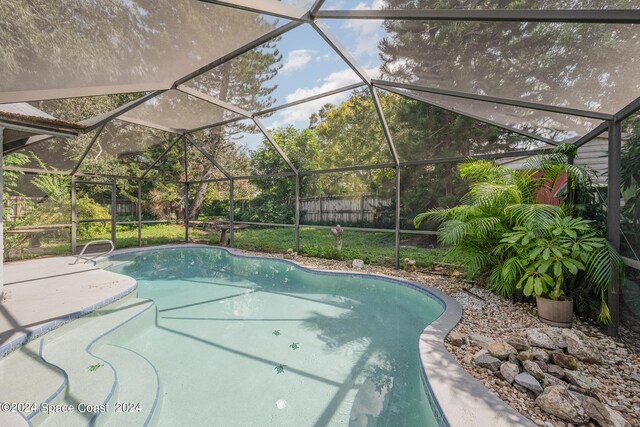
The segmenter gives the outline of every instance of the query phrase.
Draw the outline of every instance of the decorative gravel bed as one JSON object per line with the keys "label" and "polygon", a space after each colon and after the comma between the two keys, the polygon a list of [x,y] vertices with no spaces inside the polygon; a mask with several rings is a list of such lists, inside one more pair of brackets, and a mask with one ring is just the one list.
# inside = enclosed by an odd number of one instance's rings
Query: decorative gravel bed
{"label": "decorative gravel bed", "polygon": [[[521,349],[508,357],[510,361],[520,366],[520,372],[528,378],[529,372],[538,373],[540,380],[535,387],[544,386],[546,396],[536,402],[536,398],[541,396],[541,388],[535,392],[522,386],[511,378],[502,374],[498,366],[507,364],[507,360],[496,361],[492,357],[497,346],[502,351],[506,346],[513,353],[512,347],[501,340],[521,342],[526,346],[532,337],[527,337],[527,331],[540,328],[542,332],[554,332],[549,327],[538,320],[534,306],[515,302],[502,298],[465,280],[455,272],[420,272],[410,273],[380,266],[366,265],[358,270],[341,261],[296,256],[295,261],[308,266],[324,269],[378,273],[406,279],[438,288],[458,300],[463,307],[463,318],[450,334],[445,346],[462,367],[508,404],[540,426],[604,425],[609,426],[640,426],[640,357],[624,342],[610,338],[591,325],[575,318],[573,328],[595,352],[602,355],[603,363],[591,363],[571,356],[568,349],[543,350],[533,346],[525,352]],[[584,402],[585,396],[591,402],[590,413],[596,412],[599,422],[585,414],[572,414],[575,419],[590,417],[590,421],[565,421],[572,416],[565,416],[563,420],[543,410],[538,404],[552,399],[554,405],[561,400],[566,386],[571,387],[564,397],[573,401],[579,396],[577,410],[581,411],[580,399]],[[556,365],[555,356],[549,360],[550,353],[562,353],[562,357],[577,365],[570,370],[564,370]],[[548,362],[532,358],[526,362],[526,370],[516,358],[527,359],[531,350],[545,357]],[[477,335],[498,343],[489,355],[485,343],[479,342]],[[490,368],[476,365],[479,356],[496,364]],[[283,257],[279,254],[258,253],[263,256]],[[249,251],[235,250],[239,253],[257,254]],[[563,386],[551,387],[559,381]],[[588,389],[577,387],[574,382]],[[559,375],[563,380],[553,379]],[[537,371],[540,366],[545,372]],[[569,377],[571,384],[565,382]],[[583,385],[586,380],[589,386]]]}

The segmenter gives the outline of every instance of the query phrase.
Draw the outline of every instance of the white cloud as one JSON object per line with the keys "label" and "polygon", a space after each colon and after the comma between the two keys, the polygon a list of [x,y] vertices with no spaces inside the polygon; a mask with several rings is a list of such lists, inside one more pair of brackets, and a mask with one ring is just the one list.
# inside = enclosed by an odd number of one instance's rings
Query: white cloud
{"label": "white cloud", "polygon": [[285,74],[293,71],[300,70],[304,69],[308,63],[312,60],[315,51],[306,49],[297,49],[299,50],[294,50],[288,53],[284,64],[279,73]]}
{"label": "white cloud", "polygon": [[287,95],[285,99],[287,103],[295,101],[324,92],[339,88],[359,81],[359,77],[350,69],[349,68],[332,73],[322,79],[320,85],[308,88],[298,88],[293,92]]}
{"label": "white cloud", "polygon": [[368,3],[362,2],[357,5],[356,4],[355,10],[378,10],[382,9],[385,3],[385,0],[373,0],[370,4]]}
{"label": "white cloud", "polygon": [[[293,124],[307,125],[310,116],[319,111],[321,107],[327,103],[339,103],[347,99],[349,92],[342,92],[331,96],[308,102],[284,110],[280,110],[276,115],[271,127],[279,127],[284,125]],[[317,86],[305,88],[299,88],[285,97],[287,103],[292,102],[353,84],[361,81],[358,77],[351,69],[347,68],[330,74],[321,80]],[[363,70],[373,78],[377,77],[378,72],[377,68]]]}
{"label": "white cloud", "polygon": [[[343,28],[351,31],[355,37],[355,50],[354,54],[357,56],[377,56],[378,52],[378,43],[381,38],[381,25],[382,21],[376,20],[352,20],[344,24]],[[360,2],[355,6],[354,10],[381,10],[384,4],[384,0],[374,0],[371,2]]]}

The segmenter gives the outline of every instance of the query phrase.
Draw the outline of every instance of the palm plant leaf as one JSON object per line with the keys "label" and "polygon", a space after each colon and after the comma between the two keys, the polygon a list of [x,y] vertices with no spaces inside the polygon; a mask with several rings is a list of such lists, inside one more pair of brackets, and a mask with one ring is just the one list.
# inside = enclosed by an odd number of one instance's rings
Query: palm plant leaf
{"label": "palm plant leaf", "polygon": [[563,208],[559,206],[542,204],[515,204],[505,208],[505,212],[507,215],[516,226],[525,226],[528,228],[539,228],[550,227],[553,223],[555,218],[560,217],[564,217],[565,213]]}

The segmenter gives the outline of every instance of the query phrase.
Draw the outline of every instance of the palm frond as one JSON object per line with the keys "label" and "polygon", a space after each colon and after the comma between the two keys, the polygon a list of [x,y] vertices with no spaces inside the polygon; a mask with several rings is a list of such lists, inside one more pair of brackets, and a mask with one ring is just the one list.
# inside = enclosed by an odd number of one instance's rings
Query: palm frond
{"label": "palm frond", "polygon": [[531,229],[550,227],[557,217],[566,217],[563,208],[554,205],[540,204],[515,204],[505,208],[505,212],[510,219],[517,226],[524,226]]}
{"label": "palm frond", "polygon": [[468,222],[469,227],[467,231],[475,237],[480,238],[486,238],[493,235],[496,229],[501,223],[501,219],[497,217],[485,217],[481,218],[477,218],[469,221]]}
{"label": "palm frond", "polygon": [[494,161],[488,160],[479,160],[469,159],[458,166],[461,177],[472,183],[484,182],[511,183],[513,178],[514,171],[511,169],[501,165],[497,165]]}
{"label": "palm frond", "polygon": [[490,266],[495,265],[496,261],[495,256],[489,253],[483,252],[477,252],[472,255],[466,265],[467,270],[467,274],[469,278],[473,278]]}
{"label": "palm frond", "polygon": [[479,206],[488,209],[500,209],[515,203],[522,203],[522,195],[517,186],[510,184],[501,185],[492,183],[480,183],[472,185],[469,195],[472,201],[472,205]]}
{"label": "palm frond", "polygon": [[442,223],[438,230],[438,241],[443,244],[447,246],[454,246],[459,244],[463,240],[466,235],[469,228],[469,224],[465,222],[457,220],[450,220]]}

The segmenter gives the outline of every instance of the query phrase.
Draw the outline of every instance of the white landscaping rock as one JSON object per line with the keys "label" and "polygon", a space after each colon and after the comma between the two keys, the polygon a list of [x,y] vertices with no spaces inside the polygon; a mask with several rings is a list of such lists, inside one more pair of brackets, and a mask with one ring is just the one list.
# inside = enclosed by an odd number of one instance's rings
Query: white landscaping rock
{"label": "white landscaping rock", "polygon": [[508,362],[504,362],[500,367],[500,372],[505,380],[511,385],[514,381],[516,376],[520,373],[520,369],[516,364]]}
{"label": "white landscaping rock", "polygon": [[516,349],[512,346],[504,341],[501,341],[490,344],[487,347],[488,352],[493,356],[501,360],[507,360],[510,354],[516,355],[517,353]]}
{"label": "white landscaping rock", "polygon": [[352,262],[352,267],[357,269],[361,269],[364,268],[365,264],[363,260],[358,259],[354,259]]}
{"label": "white landscaping rock", "polygon": [[603,363],[603,358],[600,352],[585,334],[577,330],[571,329],[566,329],[561,333],[567,344],[567,352],[584,362],[593,363]]}
{"label": "white landscaping rock", "polygon": [[591,418],[598,422],[601,427],[632,427],[619,412],[591,397],[587,397],[583,402],[583,406],[587,415]]}
{"label": "white landscaping rock", "polygon": [[546,388],[542,394],[536,398],[536,402],[544,411],[564,420],[573,423],[581,424],[588,422],[590,417],[586,413],[581,401],[572,394],[566,387],[560,386],[551,386]]}
{"label": "white landscaping rock", "polygon": [[468,337],[469,343],[478,347],[485,349],[491,344],[492,344],[496,341],[486,336],[485,336],[477,334],[470,334]]}
{"label": "white landscaping rock", "polygon": [[563,330],[566,328],[550,327],[541,329],[554,343],[559,348],[563,349],[567,347],[567,343],[563,336]]}
{"label": "white landscaping rock", "polygon": [[553,339],[547,335],[543,330],[547,328],[540,328],[536,329],[530,329],[526,331],[527,338],[529,345],[543,348],[553,350],[559,349],[559,346],[555,343]]}
{"label": "white landscaping rock", "polygon": [[565,369],[565,374],[564,379],[568,382],[582,389],[591,391],[600,388],[600,383],[595,379],[585,375],[577,371]]}
{"label": "white landscaping rock", "polygon": [[536,395],[543,392],[543,389],[540,383],[533,376],[528,373],[520,373],[514,379],[516,383],[527,389],[533,391]]}

